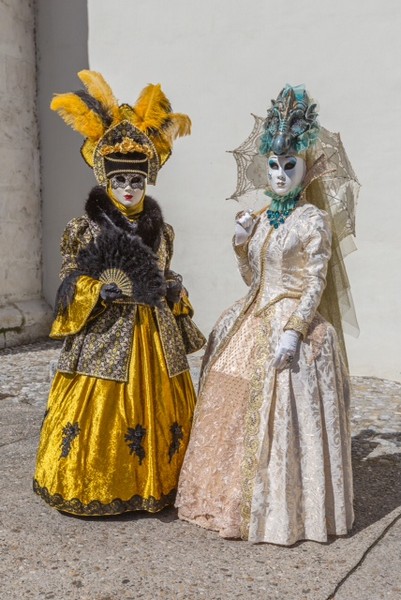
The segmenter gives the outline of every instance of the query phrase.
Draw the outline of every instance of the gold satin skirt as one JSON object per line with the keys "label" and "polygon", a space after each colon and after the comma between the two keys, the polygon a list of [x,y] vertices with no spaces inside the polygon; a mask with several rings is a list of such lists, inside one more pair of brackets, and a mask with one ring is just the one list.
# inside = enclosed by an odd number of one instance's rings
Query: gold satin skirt
{"label": "gold satin skirt", "polygon": [[151,308],[139,305],[136,315],[128,383],[110,381],[78,374],[72,375],[57,372],[51,390],[41,432],[33,489],[49,504],[57,509],[78,515],[112,515],[134,510],[159,511],[165,506],[173,504],[180,470],[188,442],[195,402],[195,393],[189,371],[169,379],[159,335]]}

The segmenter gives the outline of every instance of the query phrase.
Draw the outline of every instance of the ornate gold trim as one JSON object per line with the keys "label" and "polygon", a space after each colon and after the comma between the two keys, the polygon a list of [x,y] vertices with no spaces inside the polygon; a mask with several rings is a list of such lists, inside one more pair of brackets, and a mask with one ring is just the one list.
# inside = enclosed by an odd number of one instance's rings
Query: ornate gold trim
{"label": "ornate gold trim", "polygon": [[[265,366],[267,362],[269,350],[267,341],[270,337],[266,335],[266,326],[270,328],[273,302],[270,306],[258,311],[263,314],[262,320],[265,327],[258,328],[257,342],[256,346],[257,350],[253,358],[254,362],[253,375],[250,382],[250,395],[245,420],[244,453],[241,469],[242,474],[241,481],[242,498],[241,503],[241,539],[248,539],[254,483],[258,463],[259,445],[258,437],[260,425],[260,409],[263,402],[263,390],[265,383]],[[265,264],[268,244],[274,231],[274,227],[271,227],[262,246],[260,258],[261,279],[258,292],[264,289],[266,274]],[[257,296],[255,302],[259,302]]]}
{"label": "ornate gold trim", "polygon": [[[124,171],[124,173],[140,174],[143,175],[145,174],[143,170],[137,169],[132,169],[126,168]],[[108,176],[110,179],[113,175],[122,173],[121,172],[121,169],[117,169],[117,170],[110,171],[108,172]],[[132,161],[126,161],[127,162],[131,164],[132,164]],[[125,161],[120,161],[120,162],[124,162]]]}
{"label": "ornate gold trim", "polygon": [[140,153],[145,154],[147,158],[141,160],[136,160],[136,162],[145,162],[148,158],[152,158],[154,154],[151,148],[144,144],[136,142],[130,138],[125,137],[122,142],[112,145],[107,145],[103,146],[100,150],[101,155],[106,156],[108,161],[118,161],[121,159],[114,159],[109,157],[108,155],[118,152],[121,153],[137,152]]}
{"label": "ornate gold trim", "polygon": [[270,323],[273,312],[271,308],[263,315],[262,319],[264,327],[259,327],[256,346],[257,350],[253,357],[254,362],[253,371],[253,375],[250,381],[250,395],[245,420],[244,450],[244,454],[241,466],[241,489],[242,493],[241,506],[241,522],[240,526],[242,539],[248,539],[250,522],[254,483],[259,461],[260,442],[258,438],[260,427],[260,411],[263,401],[263,392],[265,384],[265,372],[269,354],[269,346],[267,341],[270,337],[266,329],[270,330]]}
{"label": "ornate gold trim", "polygon": [[292,315],[289,319],[287,323],[284,328],[284,331],[289,330],[294,330],[302,334],[303,338],[305,339],[307,335],[309,327],[309,323],[303,319],[296,315]]}
{"label": "ornate gold trim", "polygon": [[266,310],[278,302],[282,300],[287,298],[292,299],[299,299],[303,296],[299,293],[294,293],[296,292],[292,293],[283,293],[279,295],[271,301],[261,308],[257,309],[257,311],[255,311],[255,316],[259,316]]}

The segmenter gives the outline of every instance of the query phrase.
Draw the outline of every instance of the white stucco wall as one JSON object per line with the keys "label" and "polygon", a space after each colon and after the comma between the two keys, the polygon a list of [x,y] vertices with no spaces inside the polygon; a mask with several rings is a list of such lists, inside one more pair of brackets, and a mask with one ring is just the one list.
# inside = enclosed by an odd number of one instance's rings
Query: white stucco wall
{"label": "white stucco wall", "polygon": [[104,73],[120,100],[133,102],[144,84],[161,82],[176,111],[187,112],[193,120],[193,135],[177,141],[173,156],[160,175],[154,194],[176,231],[175,269],[183,274],[197,311],[197,322],[207,333],[221,311],[245,292],[236,270],[231,248],[232,220],[238,206],[224,200],[235,189],[236,173],[234,159],[224,151],[234,148],[245,139],[252,127],[251,111],[263,116],[270,101],[287,81],[292,84],[304,83],[320,105],[321,123],[330,130],[339,130],[362,187],[357,215],[357,243],[359,250],[347,259],[361,331],[359,339],[347,338],[352,374],[401,379],[399,340],[401,329],[400,240],[401,204],[399,198],[399,142],[401,134],[401,77],[398,62],[400,51],[401,5],[398,0],[335,0],[314,0],[278,2],[271,0],[172,0],[167,3],[157,0],[114,0],[88,0],[89,18],[89,66]]}

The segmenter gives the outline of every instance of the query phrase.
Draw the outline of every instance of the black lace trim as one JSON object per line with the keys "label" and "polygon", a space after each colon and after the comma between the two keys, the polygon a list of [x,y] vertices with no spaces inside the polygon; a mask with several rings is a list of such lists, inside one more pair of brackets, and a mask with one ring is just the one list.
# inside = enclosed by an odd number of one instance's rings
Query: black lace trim
{"label": "black lace trim", "polygon": [[176,489],[171,490],[167,495],[162,495],[161,499],[157,499],[152,496],[144,498],[139,495],[134,495],[130,499],[125,501],[118,498],[107,504],[104,504],[97,500],[93,500],[88,504],[83,504],[77,497],[70,500],[66,500],[59,494],[51,495],[46,487],[41,487],[35,478],[33,481],[33,490],[37,494],[50,506],[62,511],[82,516],[103,516],[119,514],[130,511],[144,510],[151,513],[159,511],[166,507],[174,504],[176,493]]}
{"label": "black lace trim", "polygon": [[138,424],[133,428],[128,428],[128,432],[125,436],[125,440],[130,448],[130,454],[135,454],[139,459],[139,465],[141,465],[143,460],[146,455],[145,451],[142,445],[143,440],[146,434],[146,429],[139,424]]}
{"label": "black lace trim", "polygon": [[176,422],[174,422],[170,428],[170,431],[172,435],[172,441],[169,447],[169,463],[173,459],[174,454],[178,453],[180,446],[184,436],[183,431],[183,427]]}
{"label": "black lace trim", "polygon": [[74,439],[79,435],[80,431],[79,427],[78,422],[71,424],[69,421],[66,426],[63,428],[62,433],[61,454],[60,458],[64,458],[68,457],[71,449],[71,445]]}

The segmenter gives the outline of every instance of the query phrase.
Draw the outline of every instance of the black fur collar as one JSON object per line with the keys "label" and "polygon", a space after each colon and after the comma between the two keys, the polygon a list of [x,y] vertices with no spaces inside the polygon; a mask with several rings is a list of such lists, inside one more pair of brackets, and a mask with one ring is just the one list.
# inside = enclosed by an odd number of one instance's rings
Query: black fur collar
{"label": "black fur collar", "polygon": [[113,204],[104,188],[97,186],[92,189],[86,202],[85,209],[89,218],[100,226],[113,226],[124,231],[128,231],[141,237],[144,243],[156,252],[160,244],[162,232],[164,225],[164,219],[159,205],[152,197],[145,195],[144,208],[142,212],[134,223],[128,220]]}

